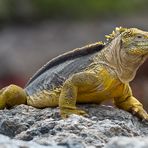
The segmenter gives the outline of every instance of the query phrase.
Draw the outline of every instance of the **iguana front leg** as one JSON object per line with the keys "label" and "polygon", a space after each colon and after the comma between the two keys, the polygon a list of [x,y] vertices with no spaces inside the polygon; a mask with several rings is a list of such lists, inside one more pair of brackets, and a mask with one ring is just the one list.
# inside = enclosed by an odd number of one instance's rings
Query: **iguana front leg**
{"label": "iguana front leg", "polygon": [[99,85],[100,82],[98,78],[94,72],[83,72],[75,74],[67,80],[65,82],[61,91],[61,92],[59,100],[59,105],[61,113],[61,116],[64,118],[68,117],[71,114],[85,115],[86,113],[85,111],[77,109],[76,106],[76,102],[78,93],[81,93],[81,91],[86,92],[90,90],[92,88],[96,86],[94,85]]}
{"label": "iguana front leg", "polygon": [[132,113],[132,114],[137,116],[139,118],[146,120],[148,120],[148,115],[146,111],[144,109],[142,104],[134,97],[133,98],[132,92],[129,86],[130,85],[125,85],[124,91],[123,92],[123,96],[122,96],[118,98],[118,97],[113,100],[116,102],[114,102],[117,107],[121,109],[125,110]]}

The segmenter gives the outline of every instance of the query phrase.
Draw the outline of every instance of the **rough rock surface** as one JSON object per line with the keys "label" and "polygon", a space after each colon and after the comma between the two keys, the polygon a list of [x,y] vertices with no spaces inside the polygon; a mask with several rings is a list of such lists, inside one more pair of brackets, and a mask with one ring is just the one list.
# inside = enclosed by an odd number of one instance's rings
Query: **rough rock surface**
{"label": "rough rock surface", "polygon": [[50,145],[46,146],[41,145],[31,141],[30,142],[20,141],[22,140],[10,139],[9,137],[2,135],[0,135],[0,148],[48,148],[46,147],[51,148],[66,148],[63,146],[57,146],[57,145],[53,143],[53,144],[51,143]]}
{"label": "rough rock surface", "polygon": [[148,146],[148,137],[140,138],[142,137],[134,137],[130,138],[126,137],[121,137],[117,138],[119,137],[116,137],[112,138],[110,142],[104,147],[107,148],[147,148]]}
{"label": "rough rock surface", "polygon": [[[88,112],[89,116],[85,117],[75,115],[71,115],[69,118],[64,120],[60,117],[58,108],[53,108],[37,109],[30,106],[24,105],[19,105],[9,110],[5,109],[6,110],[0,110],[0,134],[8,136],[2,138],[4,139],[6,138],[6,142],[2,141],[0,137],[0,143],[6,144],[8,143],[16,146],[13,147],[19,147],[19,143],[26,144],[26,147],[33,147],[33,145],[37,145],[39,147],[53,147],[57,146],[58,147],[73,148],[96,147],[100,148],[105,146],[107,142],[109,142],[112,137],[119,136],[133,137],[134,136],[148,136],[148,123],[140,121],[129,113],[109,106],[88,105],[84,105],[78,106]],[[116,143],[112,142],[108,147],[114,148]],[[11,141],[8,137],[14,139]],[[114,147],[110,146],[112,143]],[[34,144],[30,144],[31,141]]]}

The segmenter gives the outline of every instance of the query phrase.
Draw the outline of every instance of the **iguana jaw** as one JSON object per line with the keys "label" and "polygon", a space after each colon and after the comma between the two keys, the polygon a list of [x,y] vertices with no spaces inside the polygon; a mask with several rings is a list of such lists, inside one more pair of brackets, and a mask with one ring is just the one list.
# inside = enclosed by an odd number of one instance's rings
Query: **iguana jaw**
{"label": "iguana jaw", "polygon": [[141,50],[141,52],[142,50],[144,54],[148,55],[148,41],[144,42],[141,42],[137,44],[137,48]]}
{"label": "iguana jaw", "polygon": [[140,43],[135,43],[137,44],[133,46],[128,49],[128,54],[130,54],[134,56],[141,56],[148,55],[148,42],[138,42]]}

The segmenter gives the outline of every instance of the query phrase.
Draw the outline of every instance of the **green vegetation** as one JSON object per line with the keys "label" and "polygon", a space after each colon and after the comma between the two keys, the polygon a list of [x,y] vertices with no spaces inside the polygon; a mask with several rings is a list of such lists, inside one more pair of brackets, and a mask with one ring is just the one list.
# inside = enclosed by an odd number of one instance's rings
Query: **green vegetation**
{"label": "green vegetation", "polygon": [[148,11],[147,9],[148,1],[146,0],[128,0],[130,1],[124,0],[0,0],[0,20],[3,21],[26,20],[24,21],[31,20],[35,20],[47,18],[52,19],[94,19],[100,17],[104,17],[116,16],[134,14],[134,15]]}

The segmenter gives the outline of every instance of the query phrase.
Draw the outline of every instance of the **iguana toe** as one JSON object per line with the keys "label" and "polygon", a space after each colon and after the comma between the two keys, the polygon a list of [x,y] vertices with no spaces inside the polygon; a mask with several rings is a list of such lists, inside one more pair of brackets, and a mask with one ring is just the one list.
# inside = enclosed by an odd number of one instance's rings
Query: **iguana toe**
{"label": "iguana toe", "polygon": [[83,116],[87,116],[88,115],[85,111],[78,109],[62,108],[60,110],[61,117],[64,118],[68,118],[71,114],[75,114]]}
{"label": "iguana toe", "polygon": [[141,107],[135,107],[131,109],[133,111],[131,111],[133,115],[134,115],[143,120],[147,120],[148,122],[148,115],[146,111]]}

